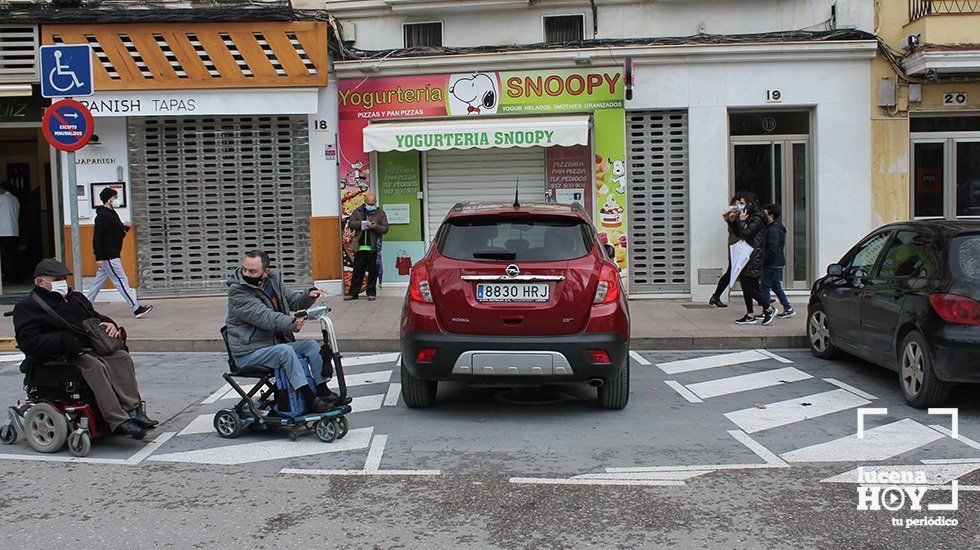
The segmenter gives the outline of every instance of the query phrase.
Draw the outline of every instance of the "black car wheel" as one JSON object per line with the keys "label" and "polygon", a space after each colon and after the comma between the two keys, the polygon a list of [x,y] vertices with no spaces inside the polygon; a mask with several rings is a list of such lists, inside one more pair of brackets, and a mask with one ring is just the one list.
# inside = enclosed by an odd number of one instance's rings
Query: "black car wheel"
{"label": "black car wheel", "polygon": [[406,404],[410,408],[429,408],[434,404],[437,392],[438,381],[422,380],[414,377],[403,364],[401,367],[401,389],[402,397]]}
{"label": "black car wheel", "polygon": [[813,355],[822,359],[831,359],[839,355],[839,350],[832,344],[829,318],[822,305],[816,304],[810,309],[807,324],[807,332],[809,347]]}
{"label": "black car wheel", "polygon": [[906,400],[909,405],[918,408],[926,408],[943,404],[949,396],[952,385],[942,381],[937,378],[933,369],[930,352],[927,344],[921,333],[913,332],[906,336],[899,349],[899,381]]}
{"label": "black car wheel", "polygon": [[626,407],[629,401],[630,379],[630,368],[628,362],[616,377],[605,380],[604,384],[598,388],[597,392],[600,407],[604,409],[616,410],[620,410]]}

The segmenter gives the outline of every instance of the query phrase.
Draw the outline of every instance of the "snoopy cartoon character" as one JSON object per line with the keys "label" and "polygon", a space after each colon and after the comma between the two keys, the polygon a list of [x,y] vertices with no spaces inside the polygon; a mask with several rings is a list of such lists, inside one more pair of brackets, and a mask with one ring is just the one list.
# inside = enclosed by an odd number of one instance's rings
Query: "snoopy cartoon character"
{"label": "snoopy cartoon character", "polygon": [[617,185],[616,192],[622,194],[626,192],[626,174],[625,163],[621,160],[612,160],[610,157],[609,162],[612,167],[612,174],[613,176],[612,181]]}
{"label": "snoopy cartoon character", "polygon": [[455,75],[451,78],[449,88],[450,102],[450,115],[471,115],[492,114],[496,113],[499,100],[499,92],[497,80],[494,76],[482,73],[477,73],[470,75]]}

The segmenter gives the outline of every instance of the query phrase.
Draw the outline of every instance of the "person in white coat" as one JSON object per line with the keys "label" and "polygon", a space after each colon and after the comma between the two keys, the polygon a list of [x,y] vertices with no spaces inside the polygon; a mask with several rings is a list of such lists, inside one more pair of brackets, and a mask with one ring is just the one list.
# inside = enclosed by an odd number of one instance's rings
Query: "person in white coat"
{"label": "person in white coat", "polygon": [[20,282],[14,279],[19,278],[18,263],[16,252],[19,244],[19,232],[20,202],[12,192],[13,188],[9,181],[2,181],[0,185],[0,261],[5,283]]}

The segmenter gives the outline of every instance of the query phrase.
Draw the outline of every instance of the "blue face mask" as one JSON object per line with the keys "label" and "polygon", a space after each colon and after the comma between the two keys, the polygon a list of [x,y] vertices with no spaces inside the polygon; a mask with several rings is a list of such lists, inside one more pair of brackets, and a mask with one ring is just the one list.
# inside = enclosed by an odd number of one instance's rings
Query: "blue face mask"
{"label": "blue face mask", "polygon": [[367,205],[366,203],[365,208],[368,212],[373,212],[377,209],[377,205]]}

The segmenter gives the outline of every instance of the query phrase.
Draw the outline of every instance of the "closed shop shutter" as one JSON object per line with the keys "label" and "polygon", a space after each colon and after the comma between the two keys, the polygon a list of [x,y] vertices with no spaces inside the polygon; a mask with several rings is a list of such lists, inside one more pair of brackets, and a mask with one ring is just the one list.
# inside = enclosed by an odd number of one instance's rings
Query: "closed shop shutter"
{"label": "closed shop shutter", "polygon": [[249,249],[261,248],[270,254],[273,268],[279,271],[288,286],[308,286],[311,278],[309,233],[311,210],[307,119],[303,117],[270,116],[266,117],[223,117],[129,118],[129,136],[134,218],[137,223],[141,295],[221,294],[226,291],[225,281]]}
{"label": "closed shop shutter", "polygon": [[458,202],[482,202],[486,201],[512,203],[515,195],[515,186],[519,180],[519,197],[521,202],[543,202],[545,198],[545,150],[541,148],[515,148],[507,149],[431,151],[426,153],[427,190],[424,198],[428,223],[428,241],[432,238],[449,210]]}
{"label": "closed shop shutter", "polygon": [[630,293],[673,293],[690,291],[689,188],[688,151],[688,117],[686,111],[632,111],[627,113],[627,135],[629,154],[629,218],[631,245],[630,254]]}

